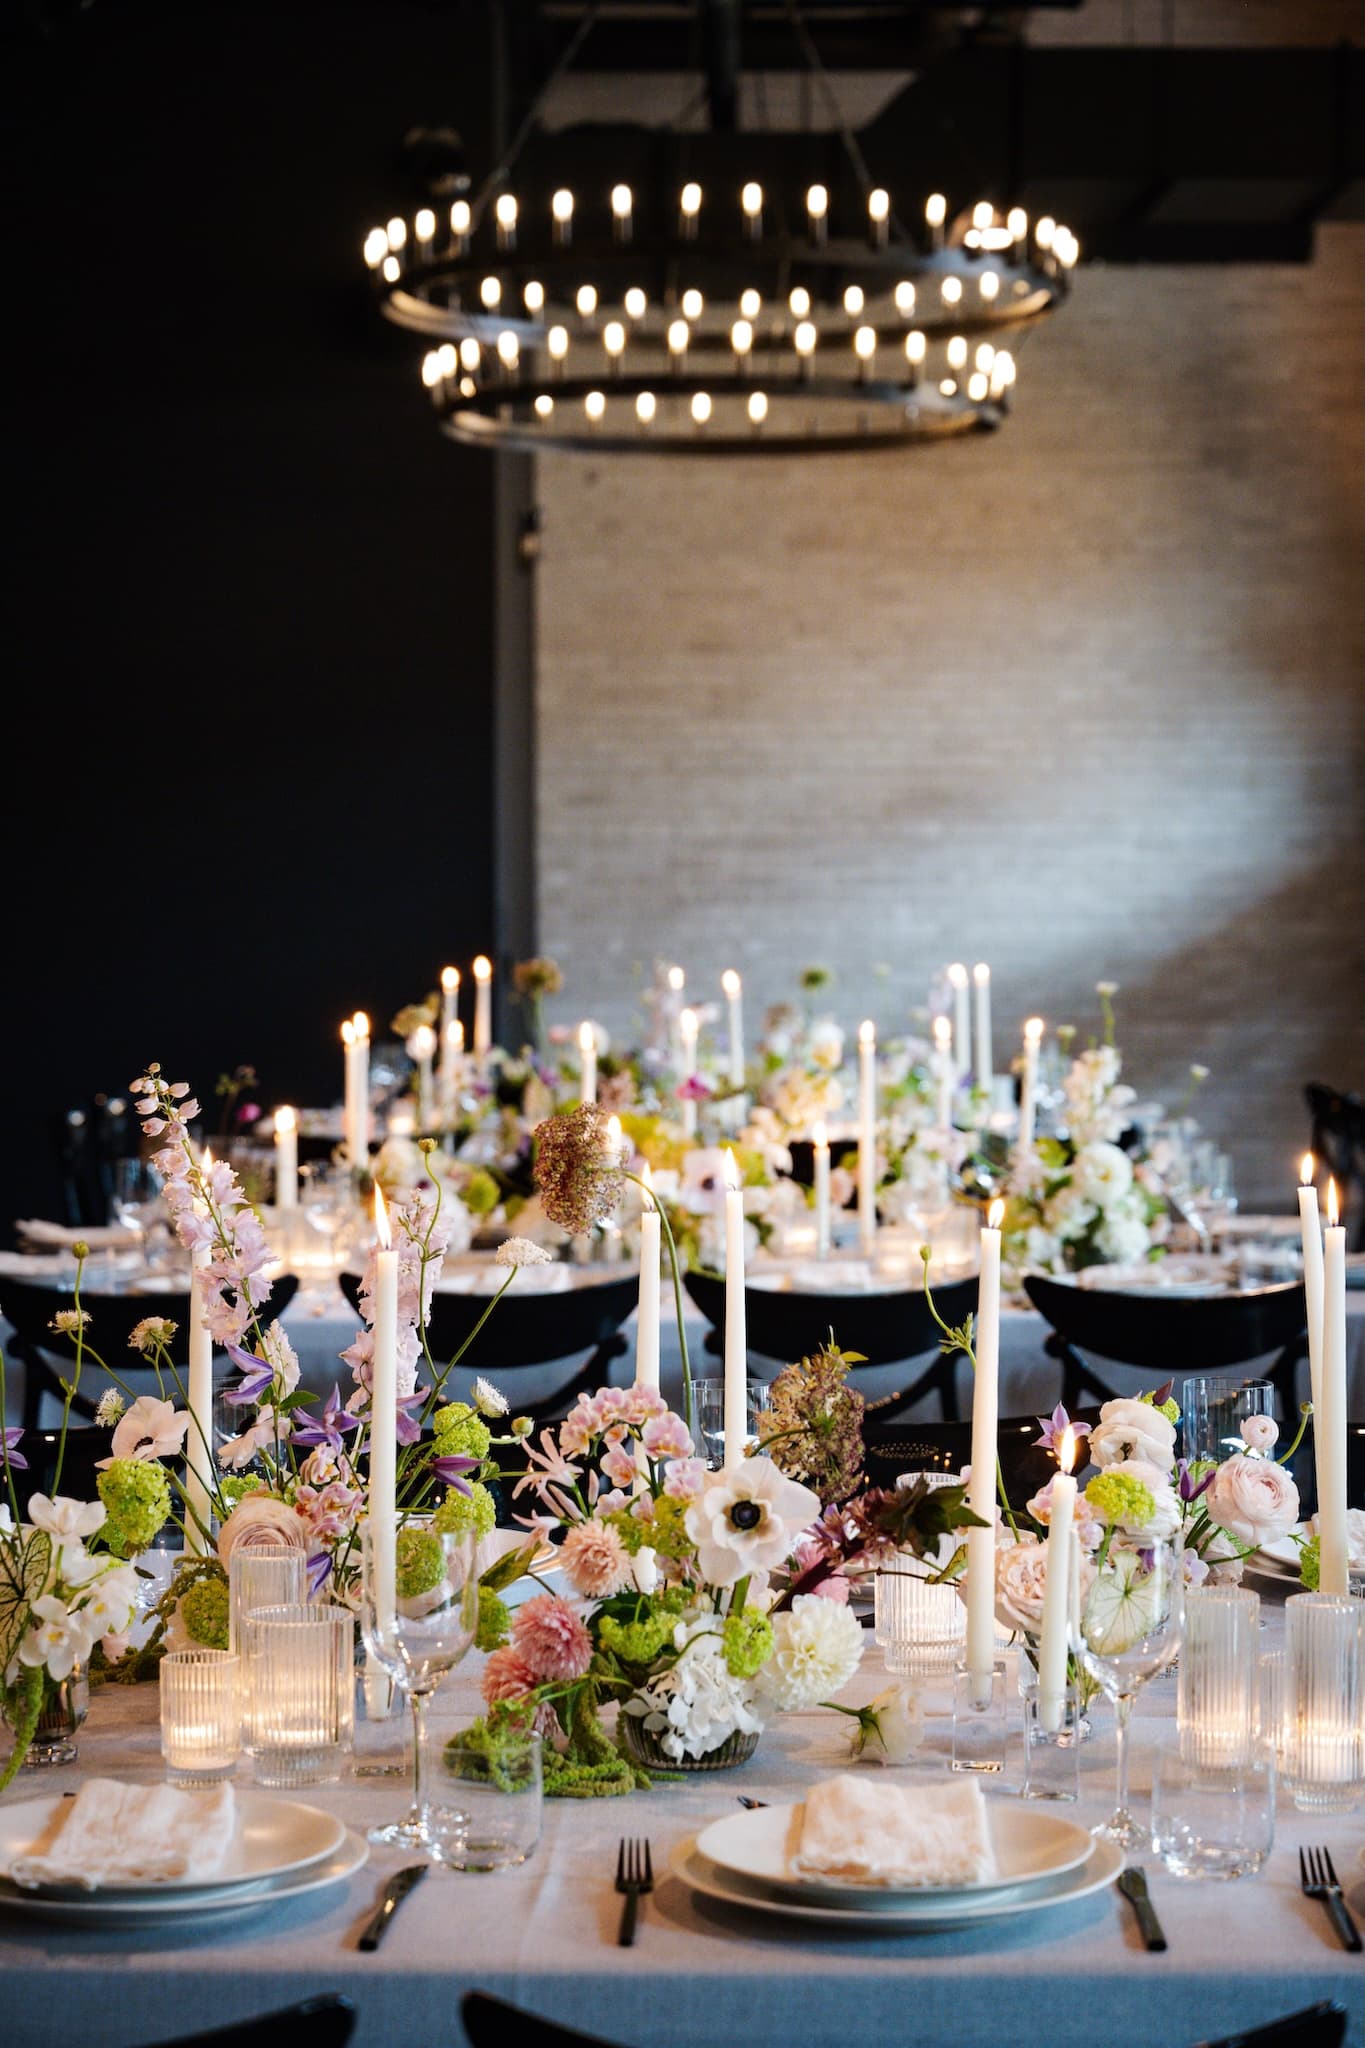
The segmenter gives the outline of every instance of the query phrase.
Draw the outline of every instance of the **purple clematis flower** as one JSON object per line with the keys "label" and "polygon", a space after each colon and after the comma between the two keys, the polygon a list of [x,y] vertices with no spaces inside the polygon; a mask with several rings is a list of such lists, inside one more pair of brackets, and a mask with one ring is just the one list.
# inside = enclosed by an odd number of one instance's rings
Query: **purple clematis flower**
{"label": "purple clematis flower", "polygon": [[396,1397],[396,1440],[399,1445],[410,1445],[419,1441],[421,1433],[419,1416],[413,1410],[419,1411],[425,1404],[428,1392],[425,1388],[417,1387],[411,1395]]}
{"label": "purple clematis flower", "polygon": [[221,1396],[228,1406],[256,1404],[274,1380],[274,1368],[271,1363],[235,1345],[227,1345],[228,1356],[243,1374],[238,1386]]}
{"label": "purple clematis flower", "polygon": [[1081,1439],[1091,1433],[1091,1426],[1081,1422],[1072,1422],[1064,1406],[1060,1402],[1054,1409],[1050,1419],[1038,1418],[1042,1434],[1035,1442],[1035,1446],[1056,1452],[1067,1429],[1071,1429],[1079,1447]]}
{"label": "purple clematis flower", "polygon": [[306,1570],[309,1598],[313,1599],[317,1597],[333,1571],[334,1560],[331,1553],[324,1551],[308,1556]]}
{"label": "purple clematis flower", "polygon": [[320,1415],[294,1430],[293,1439],[294,1444],[315,1445],[327,1444],[335,1451],[342,1450],[342,1436],[359,1428],[359,1419],[347,1412],[341,1402],[336,1382]]}
{"label": "purple clematis flower", "polygon": [[18,1451],[16,1447],[22,1436],[23,1431],[21,1426],[9,1426],[3,1430],[3,1463],[15,1469],[27,1469],[27,1461]]}
{"label": "purple clematis flower", "polygon": [[455,1490],[467,1497],[472,1497],[472,1488],[465,1475],[478,1469],[479,1460],[463,1455],[450,1455],[434,1458],[431,1468],[433,1474]]}

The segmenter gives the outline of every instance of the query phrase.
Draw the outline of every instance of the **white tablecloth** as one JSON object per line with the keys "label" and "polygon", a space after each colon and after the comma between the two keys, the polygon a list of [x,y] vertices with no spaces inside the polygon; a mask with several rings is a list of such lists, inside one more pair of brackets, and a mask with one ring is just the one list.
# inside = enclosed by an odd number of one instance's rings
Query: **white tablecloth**
{"label": "white tablecloth", "polygon": [[[632,2048],[825,2048],[829,2042],[917,2043],[940,2048],[1179,2048],[1337,1997],[1350,2012],[1349,2048],[1365,2048],[1365,1959],[1341,1949],[1322,1908],[1300,1895],[1297,1845],[1327,1842],[1358,1913],[1365,1913],[1365,1812],[1324,1821],[1299,1814],[1281,1789],[1274,1852],[1261,1874],[1225,1886],[1178,1880],[1147,1859],[1153,1898],[1170,1940],[1165,1954],[1146,1952],[1127,1903],[1113,1889],[1035,1914],[936,1934],[850,1933],[731,1910],[698,1898],[666,1870],[675,1843],[734,1807],[737,1793],[783,1802],[843,1766],[849,1722],[827,1710],[775,1719],[749,1764],[614,1801],[547,1801],[543,1842],[526,1866],[488,1875],[433,1871],[406,1903],[380,1951],[361,1955],[355,1942],[386,1874],[405,1858],[386,1850],[336,1888],[215,1927],[199,1922],[135,1932],[68,1929],[0,1911],[0,1961],[10,2022],[26,2048],[142,2048],[172,2034],[226,2024],[323,1991],[340,1991],[359,2007],[356,2048],[459,2048],[458,1998],[474,1986]],[[153,1686],[97,1693],[74,1768],[22,1776],[4,1802],[73,1789],[87,1771],[149,1781],[160,1775]],[[615,1945],[620,1903],[611,1883],[621,1834],[648,1836],[657,1880],[633,1949]],[[1114,1804],[1113,1715],[1100,1705],[1082,1759],[1081,1802],[1060,1811],[1092,1825]],[[406,1804],[401,1780],[347,1781],[295,1794],[363,1828]],[[1151,1735],[1173,1715],[1174,1679],[1167,1676],[1140,1698],[1134,1722],[1132,1781],[1139,1815],[1145,1812]],[[477,1710],[475,1656],[448,1679],[432,1708],[437,1727],[459,1724]],[[931,1693],[927,1743],[904,1782],[943,1772],[951,1743],[945,1698]],[[885,1680],[873,1645],[843,1699],[866,1701]],[[1014,1797],[1015,1759],[991,1799]],[[1279,1609],[1268,1607],[1267,1645],[1277,1640]]]}

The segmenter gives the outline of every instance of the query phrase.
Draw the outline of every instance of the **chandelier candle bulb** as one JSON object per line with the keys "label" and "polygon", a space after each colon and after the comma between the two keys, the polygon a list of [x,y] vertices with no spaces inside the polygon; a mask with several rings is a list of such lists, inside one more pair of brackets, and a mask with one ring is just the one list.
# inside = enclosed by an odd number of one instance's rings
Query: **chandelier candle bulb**
{"label": "chandelier candle bulb", "polygon": [[933,1019],[933,1037],[934,1047],[933,1064],[936,1081],[936,1099],[935,1122],[940,1129],[949,1130],[953,1127],[953,1103],[956,1077],[952,1049],[952,1022],[946,1015],[940,1014]]}
{"label": "chandelier candle bulb", "polygon": [[381,1630],[392,1625],[394,1617],[396,1553],[396,1480],[398,1253],[393,1249],[388,1214],[381,1189],[375,1187],[374,1216],[378,1245],[375,1262],[373,1341],[369,1430],[369,1514],[375,1563],[375,1603],[377,1624]]}
{"label": "chandelier candle bulb", "polygon": [[504,192],[498,196],[494,210],[497,247],[504,251],[512,251],[516,245],[516,229],[518,213],[517,200],[513,194]]}
{"label": "chandelier candle bulb", "polygon": [[875,187],[868,195],[867,204],[870,238],[874,247],[881,248],[887,245],[889,232],[890,202],[889,195],[885,189]]}
{"label": "chandelier candle bulb", "polygon": [[760,239],[763,231],[763,188],[756,181],[744,184],[740,196],[746,234],[751,239]]}
{"label": "chandelier candle bulb", "polygon": [[943,194],[935,193],[929,196],[925,203],[925,218],[930,236],[930,248],[938,252],[943,246],[943,233],[947,207],[946,200]]}
{"label": "chandelier candle bulb", "polygon": [[731,969],[722,973],[722,987],[727,1002],[729,1049],[729,1076],[732,1086],[742,1089],[745,1079],[745,1057],[742,1020],[742,982],[738,971]]}
{"label": "chandelier candle bulb", "polygon": [[457,255],[467,253],[472,226],[472,210],[468,202],[462,199],[452,203],[449,212],[449,222],[451,235]]}
{"label": "chandelier candle bulb", "polygon": [[551,206],[553,244],[561,249],[570,246],[572,239],[572,224],[574,209],[574,195],[568,188],[560,188],[552,195]]}
{"label": "chandelier candle bulb", "polygon": [[812,1126],[813,1176],[817,1259],[823,1260],[829,1258],[831,1237],[830,1147],[826,1124],[820,1120]]}
{"label": "chandelier candle bulb", "polygon": [[[694,1078],[697,1070],[698,1019],[696,1011],[688,1007],[682,1010],[679,1017],[679,1069],[681,1084]],[[697,1130],[697,1104],[695,1098],[684,1096],[681,1102],[681,1115],[684,1135],[689,1138],[695,1137]]]}
{"label": "chandelier candle bulb", "polygon": [[1064,1432],[1059,1450],[1059,1468],[1051,1483],[1047,1558],[1038,1655],[1039,1718],[1044,1731],[1054,1734],[1060,1728],[1065,1708],[1070,1597],[1070,1554],[1077,1486],[1072,1470],[1075,1460],[1075,1436],[1070,1427]]}
{"label": "chandelier candle bulb", "polygon": [[1310,1396],[1314,1412],[1313,1433],[1316,1466],[1321,1408],[1321,1364],[1323,1325],[1323,1254],[1322,1229],[1318,1195],[1314,1180],[1315,1162],[1311,1152],[1303,1156],[1298,1197],[1301,1231],[1307,1333],[1310,1373]]}
{"label": "chandelier candle bulb", "polygon": [[812,241],[818,246],[824,246],[827,234],[828,194],[827,188],[820,184],[814,184],[807,190],[806,201],[809,229]]}
{"label": "chandelier candle bulb", "polygon": [[277,1210],[292,1210],[298,1206],[298,1154],[296,1113],[291,1106],[279,1106],[274,1113],[275,1174],[274,1203]]}
{"label": "chandelier candle bulb", "polygon": [[863,1251],[870,1253],[874,1247],[876,1230],[876,1172],[877,1058],[875,1026],[871,1020],[864,1020],[859,1029],[859,1104],[857,1178],[859,1237]]}
{"label": "chandelier candle bulb", "polygon": [[994,1659],[995,1610],[995,1502],[998,1423],[1001,1233],[1004,1204],[998,1199],[990,1204],[986,1226],[980,1231],[980,1259],[971,1434],[971,1465],[968,1505],[988,1526],[968,1528],[966,1664],[975,1703],[984,1708],[990,1700]]}
{"label": "chandelier candle bulb", "polygon": [[492,1046],[491,1004],[492,964],[488,957],[481,954],[474,959],[472,968],[475,984],[475,1009],[473,1039],[474,1056],[481,1066],[487,1059]]}
{"label": "chandelier candle bulb", "polygon": [[660,1279],[661,1233],[660,1213],[652,1188],[652,1175],[647,1162],[641,1175],[647,1188],[640,1220],[640,1265],[635,1364],[635,1386],[658,1389],[660,1377]]}
{"label": "chandelier candle bulb", "polygon": [[611,208],[613,220],[613,235],[618,242],[627,243],[631,240],[633,213],[633,196],[630,186],[618,183],[611,191]]}
{"label": "chandelier candle bulb", "polygon": [[978,1089],[984,1090],[989,1098],[992,1086],[993,1062],[991,1008],[991,977],[989,965],[983,962],[976,964],[973,970],[973,979],[975,991],[975,1082]]}
{"label": "chandelier candle bulb", "polygon": [[1346,1304],[1345,1287],[1346,1229],[1340,1224],[1336,1182],[1328,1181],[1327,1226],[1323,1234],[1323,1295],[1320,1375],[1321,1383],[1321,1416],[1315,1419],[1318,1467],[1319,1592],[1330,1595],[1349,1594],[1347,1499]]}
{"label": "chandelier candle bulb", "polygon": [[680,230],[684,239],[693,240],[697,236],[698,218],[702,202],[702,193],[700,185],[694,182],[687,182],[682,189],[679,202]]}
{"label": "chandelier candle bulb", "polygon": [[1035,1135],[1037,1078],[1039,1051],[1045,1022],[1037,1016],[1026,1020],[1023,1030],[1023,1057],[1018,1138],[1017,1142],[1020,1153],[1031,1149]]}
{"label": "chandelier candle bulb", "polygon": [[743,1459],[748,1424],[744,1230],[743,1192],[732,1148],[725,1148],[725,1238],[726,1246],[723,1417],[723,1463],[726,1468],[736,1467]]}
{"label": "chandelier candle bulb", "polygon": [[595,1103],[597,1095],[597,1053],[595,1029],[590,1021],[585,1020],[579,1025],[578,1040],[580,1056],[580,1104]]}

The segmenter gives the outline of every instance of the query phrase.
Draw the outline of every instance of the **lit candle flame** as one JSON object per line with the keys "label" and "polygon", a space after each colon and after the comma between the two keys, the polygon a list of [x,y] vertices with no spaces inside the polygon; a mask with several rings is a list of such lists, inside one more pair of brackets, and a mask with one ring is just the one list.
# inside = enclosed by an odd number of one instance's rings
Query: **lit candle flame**
{"label": "lit candle flame", "polygon": [[685,975],[682,966],[671,966],[668,971],[668,984],[670,989],[675,992],[679,992],[683,989],[685,982]]}
{"label": "lit candle flame", "polygon": [[875,1043],[875,1023],[871,1020],[864,1020],[859,1027],[858,1039],[860,1047],[872,1047]]}
{"label": "lit candle flame", "polygon": [[377,1238],[381,1249],[386,1251],[391,1249],[392,1239],[388,1213],[381,1188],[377,1184],[374,1191],[374,1219]]}
{"label": "lit candle flame", "polygon": [[947,970],[948,979],[955,988],[961,988],[966,986],[968,978],[966,966],[959,961],[950,965]]}
{"label": "lit candle flame", "polygon": [[580,1049],[585,1054],[595,1050],[595,1033],[592,1023],[585,1020],[580,1025],[578,1033],[578,1041]]}
{"label": "lit candle flame", "polygon": [[274,1112],[274,1127],[276,1135],[287,1134],[295,1131],[297,1122],[295,1110],[290,1106],[279,1106]]}
{"label": "lit candle flame", "polygon": [[349,1048],[356,1043],[354,1025],[351,1020],[345,1020],[340,1027],[341,1039],[345,1047]]}
{"label": "lit candle flame", "polygon": [[990,1203],[987,1213],[987,1228],[999,1231],[1005,1211],[1005,1204],[1003,1199],[998,1197]]}
{"label": "lit candle flame", "polygon": [[1301,1184],[1306,1187],[1312,1185],[1315,1175],[1315,1161],[1313,1153],[1309,1151],[1302,1156],[1300,1176]]}
{"label": "lit candle flame", "polygon": [[658,1203],[654,1196],[652,1171],[648,1161],[644,1161],[641,1177],[645,1191],[649,1198],[649,1206],[657,1211]]}
{"label": "lit candle flame", "polygon": [[1044,1029],[1044,1020],[1040,1017],[1032,1017],[1025,1021],[1024,1030],[1025,1043],[1036,1050],[1041,1040]]}
{"label": "lit candle flame", "polygon": [[732,1147],[726,1147],[724,1157],[724,1177],[727,1188],[733,1191],[739,1189],[741,1183],[737,1165]]}
{"label": "lit candle flame", "polygon": [[623,1134],[621,1121],[618,1116],[613,1115],[608,1118],[606,1128],[606,1138],[608,1151],[619,1164],[621,1154]]}
{"label": "lit candle flame", "polygon": [[1339,1227],[1339,1200],[1336,1182],[1334,1178],[1329,1178],[1326,1203],[1327,1222],[1329,1227]]}
{"label": "lit candle flame", "polygon": [[444,991],[450,992],[458,990],[460,983],[460,974],[458,968],[453,966],[447,966],[442,969],[441,976],[441,985]]}
{"label": "lit candle flame", "polygon": [[940,1052],[946,1052],[951,1048],[952,1032],[952,1023],[948,1017],[940,1015],[934,1019],[933,1032],[935,1048]]}
{"label": "lit candle flame", "polygon": [[724,971],[721,978],[723,990],[727,997],[732,998],[738,996],[741,991],[741,979],[738,973],[733,968]]}
{"label": "lit candle flame", "polygon": [[415,1027],[410,1041],[412,1056],[419,1060],[432,1055],[437,1043],[436,1033],[430,1025],[422,1024]]}
{"label": "lit candle flame", "polygon": [[491,979],[492,969],[491,961],[485,956],[481,954],[474,959],[472,966],[472,970],[476,980],[486,982]]}
{"label": "lit candle flame", "polygon": [[684,1038],[695,1039],[698,1032],[698,1017],[696,1011],[689,1007],[682,1010],[679,1020],[679,1028]]}
{"label": "lit candle flame", "polygon": [[357,1010],[354,1014],[352,1021],[356,1041],[363,1041],[368,1040],[370,1033],[370,1023],[368,1015],[362,1010]]}
{"label": "lit candle flame", "polygon": [[814,1123],[812,1127],[812,1142],[816,1148],[825,1148],[828,1143],[826,1123],[822,1120]]}
{"label": "lit candle flame", "polygon": [[1058,1452],[1059,1469],[1068,1475],[1072,1471],[1075,1459],[1076,1439],[1074,1429],[1069,1425],[1063,1433]]}

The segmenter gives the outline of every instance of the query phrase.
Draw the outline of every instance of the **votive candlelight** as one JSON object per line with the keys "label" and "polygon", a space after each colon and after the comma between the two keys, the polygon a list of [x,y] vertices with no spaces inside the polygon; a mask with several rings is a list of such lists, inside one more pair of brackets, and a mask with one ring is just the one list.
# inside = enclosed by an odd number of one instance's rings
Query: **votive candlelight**
{"label": "votive candlelight", "polygon": [[209,1786],[231,1775],[239,1758],[241,1730],[240,1662],[236,1654],[208,1647],[165,1652],[158,1667],[158,1681],[161,1752],[170,1783],[186,1786]]}

